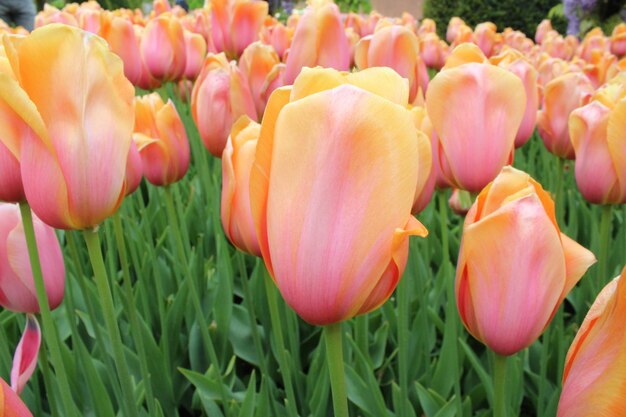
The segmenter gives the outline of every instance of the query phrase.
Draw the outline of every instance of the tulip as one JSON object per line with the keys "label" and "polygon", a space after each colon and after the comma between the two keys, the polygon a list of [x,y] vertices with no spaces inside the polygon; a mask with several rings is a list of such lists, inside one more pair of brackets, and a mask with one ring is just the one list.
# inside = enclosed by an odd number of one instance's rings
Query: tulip
{"label": "tulip", "polygon": [[260,42],[254,42],[245,49],[239,60],[239,69],[247,80],[255,105],[257,115],[261,117],[265,108],[267,98],[262,97],[263,88],[267,80],[268,76],[275,66],[280,63],[280,59],[274,50],[272,46],[266,45]]}
{"label": "tulip", "polygon": [[32,414],[20,398],[1,377],[0,379],[0,416],[7,417],[32,417]]}
{"label": "tulip", "polygon": [[168,14],[163,14],[158,17],[148,22],[143,32],[140,44],[141,57],[150,75],[156,79],[166,81],[179,79],[184,73],[187,62],[186,57],[186,48],[183,28],[178,19]]}
{"label": "tulip", "polygon": [[604,35],[601,28],[597,27],[587,33],[580,45],[578,52],[579,57],[586,61],[590,61],[593,59],[593,55],[599,54],[603,54],[604,52],[609,50],[609,40]]}
{"label": "tulip", "polygon": [[209,54],[205,61],[203,68],[194,85],[191,100],[192,115],[204,144],[209,151],[216,157],[221,157],[231,128],[235,120],[244,114],[249,116],[252,120],[257,120],[255,105],[247,83],[243,75],[234,62],[229,63],[223,53],[217,55]]}
{"label": "tulip", "polygon": [[28,314],[25,327],[24,332],[16,349],[13,360],[13,364],[11,372],[11,388],[19,395],[32,375],[37,365],[37,359],[41,342],[41,331],[38,321],[34,315]]}
{"label": "tulip", "polygon": [[420,43],[421,57],[427,67],[439,70],[444,66],[448,53],[448,47],[446,43],[439,39],[439,37],[434,33],[429,33],[420,38]]}
{"label": "tulip", "polygon": [[624,159],[624,140],[626,136],[626,99],[622,99],[610,108],[599,101],[594,101],[573,111],[569,118],[569,132],[576,159],[575,172],[577,185],[584,198],[593,204],[621,204],[626,203],[626,165]]}
{"label": "tulip", "polygon": [[428,34],[436,34],[436,22],[433,20],[428,18],[424,18],[420,23],[419,28],[417,32],[420,37],[425,35]]}
{"label": "tulip", "polygon": [[[35,288],[26,242],[24,231],[18,206],[14,204],[0,203],[0,303],[3,307],[16,312],[35,313],[39,312],[39,304],[37,300]],[[35,232],[40,258],[45,287],[51,309],[56,308],[61,302],[63,298],[65,281],[65,271],[62,253],[54,229],[46,225],[33,215]]]}
{"label": "tulip", "polygon": [[350,63],[350,46],[343,27],[338,7],[330,1],[319,0],[307,7],[296,28],[289,53],[285,61],[286,65],[285,81],[288,85],[293,83],[303,67],[312,67],[319,66],[333,68],[340,70],[348,70]]}
{"label": "tulip", "polygon": [[433,126],[439,138],[440,147],[439,162],[442,175],[456,188],[472,192],[478,192],[498,175],[503,166],[512,160],[515,137],[523,118],[526,106],[526,100],[523,84],[518,77],[503,69],[489,64],[470,63],[441,71],[431,82],[426,97],[426,107]]}
{"label": "tulip", "polygon": [[546,328],[561,303],[587,270],[595,261],[593,254],[560,232],[555,216],[554,204],[549,194],[527,174],[511,167],[505,167],[495,180],[480,193],[467,215],[464,225],[456,276],[456,294],[458,310],[465,327],[473,336],[499,355],[511,355],[527,347],[535,341]]}
{"label": "tulip", "polygon": [[491,22],[484,22],[476,26],[474,34],[474,41],[479,47],[482,51],[487,57],[491,56],[498,42],[497,28],[495,24]]}
{"label": "tulip", "polygon": [[150,183],[159,186],[165,186],[176,182],[182,179],[188,170],[190,155],[189,144],[183,123],[171,99],[165,104],[158,93],[154,93],[135,98],[135,111],[136,117],[133,138],[140,153],[143,164],[143,174]]}
{"label": "tulip", "polygon": [[186,52],[186,60],[185,69],[183,73],[184,78],[191,80],[195,80],[200,72],[207,52],[207,46],[205,40],[201,35],[184,30],[184,37]]}
{"label": "tulip", "polygon": [[131,144],[128,156],[126,168],[125,187],[125,197],[135,192],[139,186],[143,177],[143,165],[141,157],[134,141],[131,141]]}
{"label": "tulip", "polygon": [[264,28],[260,35],[261,41],[268,45],[272,45],[275,51],[278,55],[280,59],[284,58],[286,49],[289,49],[292,41],[294,30],[293,28],[288,28],[279,22],[271,26]]}
{"label": "tulip", "polygon": [[60,25],[49,25],[34,31],[26,38],[4,38],[5,48],[11,51],[10,63],[19,83],[4,74],[0,74],[0,108],[12,110],[16,123],[10,126],[0,125],[0,140],[20,162],[23,186],[27,200],[38,217],[55,228],[80,229],[95,227],[117,210],[125,193],[124,186],[125,169],[131,138],[134,117],[133,102],[134,89],[123,73],[123,64],[102,39],[76,28]]}
{"label": "tulip", "polygon": [[55,23],[59,23],[76,27],[80,26],[79,25],[76,19],[72,14],[62,11],[57,8],[46,3],[44,3],[43,11],[40,11],[35,18],[35,28],[43,27],[44,26]]}
{"label": "tulip", "polygon": [[610,41],[610,46],[611,52],[615,55],[620,57],[626,55],[626,23],[622,22],[614,27]]}
{"label": "tulip", "polygon": [[570,113],[587,102],[593,92],[593,88],[587,77],[579,73],[569,73],[558,77],[551,81],[545,86],[543,96],[543,105],[537,116],[537,128],[546,148],[552,153],[562,158],[573,159],[575,154],[569,135],[568,124]]}
{"label": "tulip", "polygon": [[264,21],[268,14],[268,6],[267,2],[261,1],[239,0],[211,0],[212,19],[211,32],[214,43],[217,51],[224,52],[231,58],[239,57],[246,47],[253,42],[259,40],[259,33],[262,29]]}
{"label": "tulip", "polygon": [[359,69],[386,66],[392,68],[403,77],[409,79],[410,89],[409,102],[413,102],[417,96],[419,89],[426,91],[428,83],[428,74],[424,63],[419,54],[419,42],[416,35],[403,26],[391,25],[378,30],[370,37],[362,39],[356,47],[355,61]]}
{"label": "tulip", "polygon": [[594,54],[590,61],[585,65],[583,67],[583,71],[591,82],[594,88],[598,88],[611,78],[618,74],[619,70],[617,66],[617,58],[609,52],[605,52],[602,54]]}
{"label": "tulip", "polygon": [[337,323],[379,307],[391,295],[406,265],[409,235],[426,235],[426,230],[410,213],[415,193],[421,159],[413,117],[407,108],[408,84],[389,68],[373,68],[353,74],[340,73],[331,69],[304,69],[292,87],[282,87],[272,94],[263,120],[250,180],[250,194],[252,213],[263,259],[286,302],[307,322],[318,325]]}
{"label": "tulip", "polygon": [[624,319],[626,315],[626,270],[623,270],[620,276],[611,281],[599,294],[591,307],[567,353],[563,377],[563,387],[558,407],[557,417],[578,417],[597,416],[616,417],[626,415],[626,372],[626,333],[624,329]]}
{"label": "tulip", "polygon": [[142,64],[139,45],[140,40],[136,36],[134,27],[130,21],[124,18],[116,16],[111,16],[103,26],[101,35],[108,43],[112,51],[120,57],[124,63],[124,74],[134,85],[138,84],[141,78]]}
{"label": "tulip", "polygon": [[464,191],[456,189],[453,189],[450,197],[448,201],[450,207],[454,213],[461,216],[465,216],[469,210],[469,205],[465,206],[461,198],[460,193],[463,193]]}
{"label": "tulip", "polygon": [[535,41],[537,44],[541,44],[545,35],[549,32],[553,30],[550,19],[545,19],[541,21],[541,22],[537,27],[535,35]]}
{"label": "tulip", "polygon": [[461,18],[457,17],[452,17],[449,22],[447,29],[446,35],[446,39],[448,43],[452,43],[456,40],[460,28],[466,24]]}
{"label": "tulip", "polygon": [[[20,171],[20,166],[19,162],[6,146],[0,142],[0,201],[17,203],[18,202],[25,201],[25,196]],[[3,115],[0,110],[0,121]]]}
{"label": "tulip", "polygon": [[250,174],[254,159],[261,126],[244,115],[239,118],[233,127],[222,156],[222,179],[223,177],[221,204],[221,218],[224,231],[229,240],[239,249],[256,256],[261,256],[257,235],[254,226],[250,204],[250,190],[249,186]]}
{"label": "tulip", "polygon": [[422,211],[430,201],[434,190],[437,176],[437,172],[433,160],[433,153],[431,141],[432,135],[432,126],[424,107],[414,107],[411,111],[414,119],[414,123],[418,131],[418,138],[419,154],[421,159],[419,165],[418,178],[414,200],[411,212],[416,214]]}

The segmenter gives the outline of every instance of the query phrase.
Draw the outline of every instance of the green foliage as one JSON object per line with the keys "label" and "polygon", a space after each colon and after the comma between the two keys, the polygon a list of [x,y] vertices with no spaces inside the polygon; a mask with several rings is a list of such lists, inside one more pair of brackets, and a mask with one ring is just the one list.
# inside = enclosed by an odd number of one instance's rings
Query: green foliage
{"label": "green foliage", "polygon": [[[511,0],[426,0],[424,10],[424,16],[435,20],[437,25],[440,36],[444,36],[450,17],[459,16],[471,27],[481,22],[490,21],[496,24],[500,31],[508,26],[526,33],[528,37],[533,37],[537,26],[548,14],[551,9],[560,2],[556,0],[531,0],[527,1]],[[557,30],[564,31],[566,20],[560,19],[555,22]]]}
{"label": "green foliage", "polygon": [[372,8],[370,0],[334,0],[339,7],[342,12],[356,12],[369,13]]}

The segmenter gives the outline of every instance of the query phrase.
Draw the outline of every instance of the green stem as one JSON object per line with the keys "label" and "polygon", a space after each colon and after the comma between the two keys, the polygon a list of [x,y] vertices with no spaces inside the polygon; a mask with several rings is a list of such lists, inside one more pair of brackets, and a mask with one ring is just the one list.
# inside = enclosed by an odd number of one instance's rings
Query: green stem
{"label": "green stem", "polygon": [[298,417],[295,395],[291,375],[291,371],[285,353],[285,347],[281,324],[281,317],[279,311],[276,290],[273,282],[267,273],[267,269],[263,266],[266,278],[265,287],[270,313],[272,332],[276,339],[276,350],[277,348],[279,366],[282,376],[287,398],[286,401],[286,406],[291,417]]}
{"label": "green stem", "polygon": [[507,357],[501,355],[495,354],[493,379],[494,389],[494,412],[493,417],[507,417],[506,408],[506,373]]}
{"label": "green stem", "polygon": [[599,279],[594,280],[594,295],[598,293],[600,287],[610,280],[608,268],[609,258],[609,244],[611,239],[612,219],[612,205],[602,205],[602,211],[600,229],[600,240],[599,267]]}
{"label": "green stem", "polygon": [[349,417],[348,411],[347,392],[345,378],[342,342],[341,323],[334,323],[324,327],[324,337],[325,341],[327,362],[329,369],[330,378],[333,402],[334,414],[335,417]]}
{"label": "green stem", "polygon": [[448,204],[445,192],[441,189],[438,193],[438,199],[440,215],[441,242],[442,244],[442,268],[445,268],[447,273],[447,266],[450,260],[449,248],[448,231]]}
{"label": "green stem", "polygon": [[[38,302],[43,324],[43,332],[45,340],[54,362],[54,367],[58,377],[59,387],[62,402],[66,413],[71,416],[75,415],[75,408],[71,393],[68,376],[65,369],[58,335],[56,326],[51,314],[42,273],[39,255],[30,207],[27,202],[21,202],[19,206],[23,224],[36,292]],[[49,394],[53,392],[50,386],[46,386]]]}
{"label": "green stem", "polygon": [[369,317],[368,313],[363,315],[359,316],[354,319],[355,333],[355,340],[356,344],[363,355],[367,360],[368,363],[358,363],[359,367],[363,373],[361,374],[365,376],[368,371],[369,373],[369,364],[370,360],[369,351],[369,343],[368,339],[369,333]]}
{"label": "green stem", "polygon": [[115,238],[122,268],[123,278],[123,283],[126,299],[126,309],[131,326],[133,337],[137,350],[140,368],[146,392],[146,399],[150,415],[157,415],[157,411],[154,394],[152,388],[151,376],[149,370],[147,362],[147,356],[143,342],[142,331],[137,316],[134,300],[125,240],[122,225],[121,217],[118,213],[113,216],[113,223]]}
{"label": "green stem", "polygon": [[227,417],[230,415],[230,409],[228,405],[228,397],[225,392],[221,368],[214,344],[209,334],[209,329],[202,306],[201,300],[198,289],[191,273],[187,255],[185,251],[182,237],[176,211],[171,192],[170,187],[165,187],[165,194],[166,208],[169,219],[169,223],[177,246],[178,255],[183,266],[184,273],[190,290],[191,300],[196,313],[196,317],[203,342],[209,353],[209,358],[216,370],[219,388],[219,393],[223,403],[223,408]]}
{"label": "green stem", "polygon": [[557,170],[556,175],[555,198],[556,214],[557,222],[562,229],[565,225],[564,224],[564,192],[563,188],[564,180],[564,167],[565,161],[563,158],[557,157],[556,170]]}
{"label": "green stem", "polygon": [[110,339],[113,352],[113,357],[117,371],[122,393],[123,403],[125,414],[131,417],[138,417],[137,408],[134,401],[134,392],[131,378],[124,354],[122,341],[116,318],[115,309],[111,292],[109,285],[102,253],[99,235],[96,230],[84,230],[83,235],[86,242],[88,251],[94,274],[108,335]]}
{"label": "green stem", "polygon": [[409,357],[409,310],[408,287],[407,275],[399,282],[396,293],[398,302],[398,360],[399,382],[402,395],[402,399],[400,403],[400,417],[408,417],[408,411],[409,402],[408,379]]}
{"label": "green stem", "polygon": [[[45,387],[52,387],[53,383],[46,351],[45,349],[40,349],[40,357],[41,361],[40,364],[43,376],[44,382]],[[53,391],[48,391],[48,395],[44,396],[48,398],[48,404],[50,409],[53,416],[58,416],[59,414],[56,396],[49,394]]]}

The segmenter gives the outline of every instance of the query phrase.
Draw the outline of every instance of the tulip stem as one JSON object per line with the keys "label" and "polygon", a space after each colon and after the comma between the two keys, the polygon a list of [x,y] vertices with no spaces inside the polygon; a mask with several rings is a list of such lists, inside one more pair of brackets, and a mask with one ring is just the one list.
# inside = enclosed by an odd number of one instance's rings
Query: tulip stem
{"label": "tulip stem", "polygon": [[347,392],[345,378],[342,342],[341,322],[325,326],[323,331],[325,340],[327,363],[328,363],[333,401],[334,417],[349,417],[348,411]]}
{"label": "tulip stem", "polygon": [[[54,362],[54,368],[58,377],[60,393],[65,412],[64,415],[75,415],[75,409],[70,389],[69,380],[64,365],[57,329],[51,313],[44,282],[36,239],[31,210],[27,202],[21,202],[19,206],[23,224],[31,267],[36,290],[36,294],[42,319],[43,327],[43,333],[45,340]],[[48,395],[52,394],[52,386],[47,386]],[[53,414],[56,414],[57,410],[53,410]]]}
{"label": "tulip stem", "polygon": [[281,372],[286,394],[286,406],[291,417],[298,417],[297,406],[291,375],[291,371],[285,353],[285,347],[277,298],[274,284],[269,276],[267,269],[263,265],[264,275],[266,276],[265,285],[267,299],[270,312],[270,316],[272,332],[276,339],[276,350],[277,348],[279,367]]}
{"label": "tulip stem", "polygon": [[506,406],[506,375],[507,357],[495,353],[495,355],[493,378],[494,398],[494,402],[493,406],[494,410],[493,417],[507,417]]}
{"label": "tulip stem", "polygon": [[100,240],[97,230],[84,230],[83,234],[87,247],[95,278],[97,288],[108,334],[111,344],[113,352],[113,358],[117,371],[122,393],[123,403],[125,410],[124,414],[133,417],[137,417],[137,408],[135,404],[133,386],[127,363],[124,354],[122,341],[117,321],[111,290],[109,286],[106,270],[103,258]]}
{"label": "tulip stem", "polygon": [[202,304],[198,289],[192,275],[187,255],[185,251],[176,209],[174,203],[170,187],[166,186],[164,189],[166,208],[170,226],[173,234],[174,239],[177,244],[178,255],[179,259],[183,266],[183,270],[187,281],[191,297],[192,304],[195,311],[198,324],[203,343],[208,351],[210,361],[215,368],[219,389],[219,393],[222,400],[224,412],[227,417],[231,414],[228,402],[228,397],[224,388],[221,366],[218,360],[217,352],[209,333],[209,326],[206,320],[205,313],[202,308]]}
{"label": "tulip stem", "polygon": [[126,246],[120,214],[118,213],[113,216],[114,232],[123,275],[123,285],[126,296],[126,308],[132,331],[134,340],[137,350],[141,372],[146,392],[146,400],[150,415],[157,415],[157,411],[154,394],[152,388],[152,383],[147,361],[147,357],[144,346],[141,328],[137,316],[136,305],[135,307]]}
{"label": "tulip stem", "polygon": [[563,158],[557,157],[556,170],[557,168],[556,178],[555,197],[556,213],[556,217],[558,225],[562,228],[565,226],[564,221],[564,191],[563,187],[564,183],[564,175],[565,161]]}
{"label": "tulip stem", "polygon": [[612,210],[613,206],[610,204],[602,205],[602,211],[600,229],[600,239],[599,266],[599,279],[594,280],[593,290],[594,288],[594,296],[599,292],[598,283],[602,287],[610,280],[608,268],[609,258],[609,244],[611,239],[612,225]]}

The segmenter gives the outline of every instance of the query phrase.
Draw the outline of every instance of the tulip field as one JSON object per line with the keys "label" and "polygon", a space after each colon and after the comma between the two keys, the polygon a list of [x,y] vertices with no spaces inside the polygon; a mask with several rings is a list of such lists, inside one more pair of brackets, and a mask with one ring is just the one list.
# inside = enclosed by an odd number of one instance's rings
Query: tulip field
{"label": "tulip field", "polygon": [[96,2],[45,7],[35,18],[33,31],[0,24],[0,417],[472,417],[626,417],[626,129],[626,23],[618,24],[610,34],[594,27],[579,37],[559,34],[548,19],[538,23],[534,37],[484,21],[473,28],[456,16],[442,32],[432,19],[341,12],[333,0],[311,0],[288,15],[269,15],[267,2],[252,0],[212,0],[189,10],[156,0],[148,8],[105,10]]}

